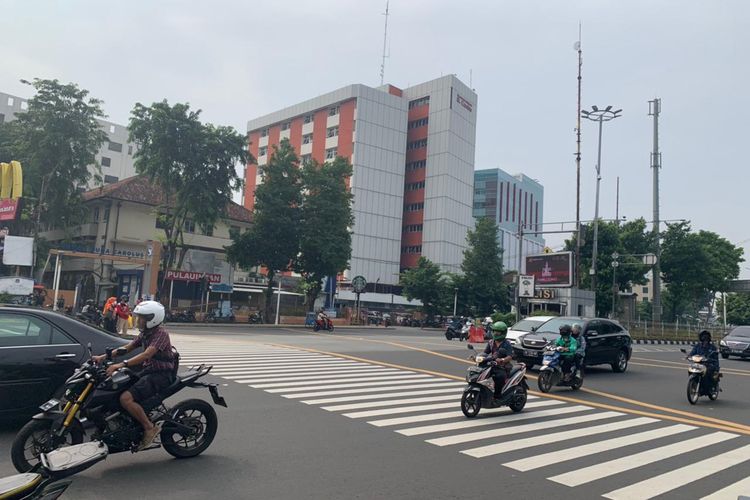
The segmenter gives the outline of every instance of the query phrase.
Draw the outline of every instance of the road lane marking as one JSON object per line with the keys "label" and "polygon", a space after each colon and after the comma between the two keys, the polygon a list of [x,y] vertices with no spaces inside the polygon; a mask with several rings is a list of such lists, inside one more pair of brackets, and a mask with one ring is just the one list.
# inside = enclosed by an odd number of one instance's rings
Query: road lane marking
{"label": "road lane marking", "polygon": [[442,403],[421,405],[399,408],[393,408],[349,413],[345,413],[342,415],[352,419],[367,418],[375,416],[391,415],[405,413],[412,413],[431,410],[455,407],[457,402],[452,401],[447,403]]}
{"label": "road lane marking", "polygon": [[[400,417],[368,421],[367,423],[377,427],[384,427],[416,423],[428,421],[445,420],[460,417],[466,418],[461,411],[452,411],[448,412],[444,412],[428,414],[422,414],[414,416]],[[491,415],[508,415],[512,411],[501,406],[502,408],[488,409],[484,412]]]}
{"label": "road lane marking", "polygon": [[[331,390],[326,390],[309,393],[289,394],[282,394],[284,398],[294,399],[310,397],[314,397],[331,396],[349,394],[382,393],[383,391],[404,390],[405,388],[399,385],[391,386],[368,387],[351,389]],[[413,388],[417,389],[432,388],[442,388],[446,387],[459,388],[463,386],[462,382],[442,381],[438,379],[423,379],[413,383]]]}
{"label": "road lane marking", "polygon": [[[656,368],[679,370],[687,372],[687,366],[686,364],[681,367],[675,366],[665,366],[651,363],[631,362],[630,364],[639,366],[658,367]],[[723,368],[725,369],[720,369],[721,373],[743,376],[750,376],[750,372],[744,372],[736,369],[728,368]],[[661,361],[655,360],[648,360],[654,362],[659,362]]]}
{"label": "road lane marking", "polygon": [[379,399],[385,399],[397,397],[448,393],[452,394],[456,397],[460,397],[462,391],[455,386],[442,389],[404,391],[388,393],[366,394],[364,395],[333,397],[308,400],[302,400],[303,403],[312,405],[338,403]]}
{"label": "road lane marking", "polygon": [[226,369],[219,371],[212,371],[211,374],[227,375],[232,374],[244,374],[245,377],[255,377],[259,378],[266,377],[273,375],[275,380],[288,380],[287,376],[293,377],[303,375],[315,376],[320,375],[349,375],[354,373],[378,371],[382,371],[399,372],[395,369],[369,365],[371,366],[363,365],[359,366],[310,368],[312,369],[301,370],[290,372],[285,371],[281,375],[278,369],[274,370],[265,370],[261,372],[251,372],[241,369]]}
{"label": "road lane marking", "polygon": [[750,444],[709,458],[628,486],[602,495],[612,500],[646,500],[704,478],[728,468],[750,460]]}
{"label": "road lane marking", "polygon": [[[343,377],[355,376],[359,374],[363,375],[380,374],[397,374],[404,373],[396,369],[386,368],[357,368],[359,369],[342,372],[312,372],[303,375],[290,377],[278,373],[273,377],[269,377],[265,375],[259,377],[247,378],[248,374],[231,377],[224,377],[231,379],[240,379],[242,383],[262,383],[282,380],[291,382],[300,381],[307,381],[316,382],[321,380],[334,379],[348,380]],[[350,380],[361,380],[361,378],[356,379],[347,379]]]}
{"label": "road lane marking", "polygon": [[[395,373],[368,377],[364,376],[351,377],[328,380],[310,380],[294,382],[286,382],[286,381],[257,384],[253,383],[253,379],[248,379],[248,384],[255,388],[264,389],[269,389],[287,387],[298,388],[306,391],[306,386],[312,386],[331,383],[368,382],[392,381],[410,379],[417,379],[429,377],[428,375],[412,373],[393,372]],[[245,383],[245,380],[239,379],[238,383]]]}
{"label": "road lane marking", "polygon": [[[294,365],[290,365],[289,369],[306,368],[324,366],[347,366],[364,365],[365,363],[342,361],[320,361],[314,362],[295,363]],[[249,370],[254,370],[263,371],[274,370],[278,371],[281,366],[279,363],[265,364],[255,364],[242,363],[238,364],[213,364],[213,366],[222,367],[227,367],[231,368],[239,366],[240,367],[245,367]]]}
{"label": "road lane marking", "polygon": [[618,412],[600,412],[584,415],[578,415],[573,417],[562,419],[556,419],[520,425],[515,425],[482,431],[461,434],[426,440],[426,442],[439,446],[446,446],[486,439],[521,433],[538,431],[553,428],[561,428],[565,425],[571,425],[623,416],[623,414]]}
{"label": "road lane marking", "polygon": [[[462,450],[461,453],[477,458],[482,458],[507,452],[555,443],[568,441],[572,438],[568,433],[561,431],[550,435],[541,435],[488,445],[466,450]],[[655,419],[646,417],[641,417],[633,419],[584,428],[582,432],[587,437],[645,425],[657,422],[659,421]]]}
{"label": "road lane marking", "polygon": [[747,495],[750,491],[750,476],[744,479],[739,481],[709,495],[702,498],[701,500],[722,500],[739,498],[742,495]]}
{"label": "road lane marking", "polygon": [[681,424],[677,424],[668,427],[664,427],[643,432],[631,434],[615,438],[573,447],[569,447],[547,453],[536,455],[505,463],[502,465],[520,471],[528,471],[578,458],[650,441],[697,429],[698,427]]}
{"label": "road lane marking", "polygon": [[448,401],[457,401],[457,394],[448,394],[446,395],[434,395],[427,397],[410,398],[390,400],[380,400],[367,402],[344,404],[329,406],[321,406],[323,410],[335,412],[373,408],[392,406],[397,406],[407,404],[424,403]]}
{"label": "road lane marking", "polygon": [[[704,448],[707,443],[716,444],[739,437],[738,435],[726,432],[717,432],[697,437],[611,460],[575,470],[548,478],[550,480],[570,487],[577,486],[601,479],[673,457],[691,452],[696,449]],[[686,478],[682,478],[683,484]]]}
{"label": "road lane marking", "polygon": [[342,384],[338,383],[332,384],[330,383],[317,386],[310,386],[300,387],[296,385],[279,388],[266,389],[266,392],[273,393],[287,393],[309,391],[321,391],[331,389],[344,389],[362,387],[373,387],[391,385],[395,385],[416,384],[430,379],[430,376],[423,375],[404,377],[400,380],[393,380],[369,382],[346,383]]}
{"label": "road lane marking", "polygon": [[[562,408],[556,408],[547,410],[527,412],[481,418],[470,419],[442,424],[438,424],[400,429],[395,432],[407,436],[414,436],[456,430],[499,424],[545,417],[568,414],[592,410],[592,408],[583,406],[570,406]],[[533,408],[549,406],[553,403],[562,404],[561,402],[549,401],[537,401],[539,402],[528,403],[525,408]]]}
{"label": "road lane marking", "polygon": [[[356,367],[374,366],[362,363],[350,362],[339,362],[335,363],[328,363],[320,365],[312,365],[300,367],[288,368],[284,368],[284,373],[306,373],[312,370],[326,370],[330,371],[339,370],[347,370]],[[279,374],[279,367],[259,368],[255,367],[233,366],[222,366],[218,369],[215,369],[210,373],[215,374],[230,371],[241,371],[250,374]]]}

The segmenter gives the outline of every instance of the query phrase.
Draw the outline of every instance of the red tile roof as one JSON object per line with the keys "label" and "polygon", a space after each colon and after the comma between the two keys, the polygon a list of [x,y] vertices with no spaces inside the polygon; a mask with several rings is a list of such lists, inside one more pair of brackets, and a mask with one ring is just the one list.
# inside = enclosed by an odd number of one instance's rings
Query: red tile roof
{"label": "red tile roof", "polygon": [[[91,201],[97,199],[112,199],[137,203],[153,206],[159,206],[165,204],[164,192],[146,176],[134,176],[115,183],[96,188],[81,194],[84,201]],[[227,219],[249,223],[252,222],[252,213],[237,203],[230,201],[226,207]]]}

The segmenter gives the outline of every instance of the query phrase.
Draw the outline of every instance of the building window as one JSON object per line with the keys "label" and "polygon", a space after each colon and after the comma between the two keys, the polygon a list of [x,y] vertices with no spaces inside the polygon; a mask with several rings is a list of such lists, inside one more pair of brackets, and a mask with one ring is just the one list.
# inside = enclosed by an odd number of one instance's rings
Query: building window
{"label": "building window", "polygon": [[327,129],[327,137],[334,137],[338,136],[339,132],[339,127],[337,126],[333,127],[331,127]]}
{"label": "building window", "polygon": [[213,225],[211,226],[205,226],[201,225],[201,233],[204,235],[209,236],[213,236],[214,229]]}
{"label": "building window", "polygon": [[474,202],[473,207],[475,209],[480,209],[485,208],[486,205],[485,202]]}
{"label": "building window", "polygon": [[187,233],[195,233],[196,227],[195,223],[193,220],[189,219],[185,219],[183,226],[183,231]]}
{"label": "building window", "polygon": [[132,155],[133,153],[133,147],[132,145],[128,145],[127,153],[128,155]]}
{"label": "building window", "polygon": [[109,221],[111,209],[108,207],[104,210],[102,222],[104,222],[105,223]]}
{"label": "building window", "polygon": [[120,143],[110,141],[108,145],[108,149],[111,151],[119,152],[121,153],[123,149],[123,145]]}
{"label": "building window", "polygon": [[337,148],[328,148],[330,149],[326,149],[326,159],[328,160],[333,159],[336,157],[337,153]]}
{"label": "building window", "polygon": [[411,224],[403,227],[403,232],[422,232],[423,230],[423,224]]}
{"label": "building window", "polygon": [[648,294],[649,292],[649,288],[647,287],[643,287],[642,289],[642,293],[644,294]]}
{"label": "building window", "polygon": [[230,225],[229,228],[230,237],[232,235],[240,235],[241,231],[241,228],[238,226],[234,225]]}
{"label": "building window", "polygon": [[301,163],[304,164],[308,163],[312,161],[312,155],[310,154],[306,154],[301,156]]}
{"label": "building window", "polygon": [[425,96],[425,97],[420,98],[409,102],[409,109],[412,109],[421,106],[429,104],[430,97],[429,96]]}
{"label": "building window", "polygon": [[7,101],[7,105],[9,106],[13,106],[14,104],[14,98],[12,97],[8,97]]}
{"label": "building window", "polygon": [[266,156],[268,151],[268,147],[266,146],[259,148],[259,156]]}
{"label": "building window", "polygon": [[97,207],[93,209],[92,216],[92,222],[94,223],[99,223],[100,211],[99,207]]}
{"label": "building window", "polygon": [[421,127],[428,125],[428,118],[426,117],[420,119],[408,122],[408,129],[413,129]]}
{"label": "building window", "polygon": [[649,300],[648,297],[642,297],[642,302],[646,303],[650,301]]}
{"label": "building window", "polygon": [[411,246],[406,246],[402,247],[401,251],[402,253],[413,254],[420,254],[422,251],[422,246],[420,245],[415,245]]}
{"label": "building window", "polygon": [[427,140],[426,138],[415,141],[409,142],[407,145],[407,151],[418,149],[422,148],[427,146]]}
{"label": "building window", "polygon": [[304,116],[304,122],[305,124],[314,122],[314,116],[313,114],[309,114]]}
{"label": "building window", "polygon": [[104,178],[104,182],[108,184],[115,183],[119,181],[119,178],[115,176],[107,175],[105,175]]}
{"label": "building window", "polygon": [[418,161],[410,162],[406,164],[405,168],[407,172],[416,170],[421,169],[426,167],[426,160],[420,160]]}
{"label": "building window", "polygon": [[424,209],[424,205],[423,201],[418,203],[413,203],[405,206],[405,211],[410,211],[408,212],[415,211],[419,211]]}
{"label": "building window", "polygon": [[421,182],[407,183],[405,186],[406,191],[414,191],[422,189],[426,188],[425,187],[425,181],[419,181]]}
{"label": "building window", "polygon": [[111,165],[111,159],[108,157],[102,157],[101,160],[101,166],[104,167],[110,167]]}
{"label": "building window", "polygon": [[302,138],[302,144],[307,144],[312,143],[313,138],[313,134],[304,134]]}
{"label": "building window", "polygon": [[263,128],[262,130],[261,128],[260,136],[262,137],[266,137],[268,134],[268,128]]}
{"label": "building window", "polygon": [[336,106],[329,108],[328,116],[333,116],[338,115],[340,111],[340,107],[338,106]]}
{"label": "building window", "polygon": [[291,122],[285,122],[281,124],[281,129],[282,131],[289,130],[291,127]]}
{"label": "building window", "polygon": [[164,214],[160,214],[156,216],[155,227],[158,229],[166,229],[168,225],[167,224],[167,216]]}

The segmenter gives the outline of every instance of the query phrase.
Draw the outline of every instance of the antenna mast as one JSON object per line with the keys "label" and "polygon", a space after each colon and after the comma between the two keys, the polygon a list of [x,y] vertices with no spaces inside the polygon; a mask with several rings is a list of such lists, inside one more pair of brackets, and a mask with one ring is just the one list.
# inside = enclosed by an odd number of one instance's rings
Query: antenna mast
{"label": "antenna mast", "polygon": [[581,202],[580,197],[581,175],[581,102],[582,80],[582,56],[581,33],[581,24],[579,21],[579,34],[578,41],[573,45],[578,54],[577,98],[576,144],[577,148],[575,155],[576,159],[576,238],[575,275],[574,284],[580,288],[581,234],[580,211]]}
{"label": "antenna mast", "polygon": [[386,53],[387,47],[387,33],[388,27],[389,5],[389,0],[387,0],[385,13],[381,14],[385,16],[384,36],[383,45],[382,60],[380,70],[380,81],[381,87],[384,83],[384,79],[385,61],[387,57],[388,57]]}

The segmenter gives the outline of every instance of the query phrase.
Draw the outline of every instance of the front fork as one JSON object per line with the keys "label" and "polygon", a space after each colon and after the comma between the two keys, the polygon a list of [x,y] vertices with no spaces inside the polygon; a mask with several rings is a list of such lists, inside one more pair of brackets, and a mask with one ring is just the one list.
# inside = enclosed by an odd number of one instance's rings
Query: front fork
{"label": "front fork", "polygon": [[95,386],[90,381],[75,401],[67,401],[62,411],[64,418],[61,425],[56,429],[54,429],[54,434],[59,438],[65,435],[66,432],[76,417],[81,407]]}

